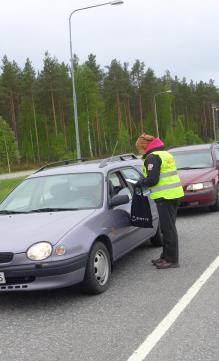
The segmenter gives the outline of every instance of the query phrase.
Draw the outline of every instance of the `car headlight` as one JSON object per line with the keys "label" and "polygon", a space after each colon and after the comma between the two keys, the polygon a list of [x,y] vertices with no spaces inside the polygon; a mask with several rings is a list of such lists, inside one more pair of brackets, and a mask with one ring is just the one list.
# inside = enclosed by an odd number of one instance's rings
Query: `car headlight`
{"label": "car headlight", "polygon": [[201,183],[191,184],[188,186],[186,188],[187,191],[195,191],[211,188],[213,187],[213,184],[210,180],[209,182],[205,182]]}
{"label": "car headlight", "polygon": [[27,250],[26,254],[27,256],[30,260],[39,261],[43,260],[47,258],[51,255],[52,251],[52,246],[50,243],[46,242],[40,242],[33,245]]}

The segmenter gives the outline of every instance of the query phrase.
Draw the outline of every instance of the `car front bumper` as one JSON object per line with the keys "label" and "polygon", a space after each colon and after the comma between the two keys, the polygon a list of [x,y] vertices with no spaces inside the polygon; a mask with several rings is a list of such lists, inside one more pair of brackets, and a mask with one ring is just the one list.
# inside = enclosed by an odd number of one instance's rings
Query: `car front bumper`
{"label": "car front bumper", "polygon": [[194,192],[185,192],[185,194],[180,203],[180,208],[185,208],[202,207],[214,205],[216,201],[217,193],[215,189],[211,189],[209,190],[200,191]]}
{"label": "car front bumper", "polygon": [[34,263],[22,265],[0,265],[0,272],[4,272],[6,283],[4,284],[0,284],[0,292],[9,291],[27,291],[48,289],[65,287],[73,285],[82,282],[84,277],[87,259],[88,255],[84,254],[79,256],[63,260],[62,261]]}

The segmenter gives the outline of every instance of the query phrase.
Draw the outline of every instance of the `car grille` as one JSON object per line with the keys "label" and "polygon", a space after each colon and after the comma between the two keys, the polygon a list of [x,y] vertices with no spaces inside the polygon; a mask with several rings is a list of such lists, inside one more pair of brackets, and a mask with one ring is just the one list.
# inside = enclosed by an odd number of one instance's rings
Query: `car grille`
{"label": "car grille", "polygon": [[33,276],[30,276],[26,277],[6,277],[6,284],[9,285],[14,285],[21,284],[19,285],[31,283],[35,281],[35,277]]}
{"label": "car grille", "polygon": [[0,252],[0,263],[7,263],[12,261],[14,254],[9,252]]}
{"label": "car grille", "polygon": [[28,289],[30,283],[34,282],[35,281],[35,277],[34,276],[30,276],[28,277],[6,277],[6,284],[5,284],[1,286],[0,284],[0,292],[2,291],[19,290],[19,289],[21,290]]}

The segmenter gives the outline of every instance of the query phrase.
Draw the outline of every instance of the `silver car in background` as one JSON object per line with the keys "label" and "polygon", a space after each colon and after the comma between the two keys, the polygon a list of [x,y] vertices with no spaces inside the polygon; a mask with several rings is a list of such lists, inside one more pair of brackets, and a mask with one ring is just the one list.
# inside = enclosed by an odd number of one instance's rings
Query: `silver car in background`
{"label": "silver car in background", "polygon": [[153,229],[136,228],[130,225],[130,214],[133,185],[141,175],[140,171],[135,167],[136,157],[132,155],[123,155],[100,161],[76,162],[66,161],[44,167],[26,179],[11,192],[0,204],[0,292],[38,290],[70,286],[81,282],[84,289],[91,293],[101,293],[108,288],[113,263],[148,239],[156,246],[160,246],[162,242],[158,225],[159,221],[155,203],[149,199],[153,218]]}

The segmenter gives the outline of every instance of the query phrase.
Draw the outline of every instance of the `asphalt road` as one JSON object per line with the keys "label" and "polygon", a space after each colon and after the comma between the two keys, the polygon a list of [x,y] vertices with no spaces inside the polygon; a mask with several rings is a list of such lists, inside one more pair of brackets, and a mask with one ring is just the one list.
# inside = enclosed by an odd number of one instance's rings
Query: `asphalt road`
{"label": "asphalt road", "polygon": [[[0,361],[7,361],[119,361],[126,361],[175,305],[179,300],[219,254],[219,213],[209,213],[201,211],[180,214],[177,221],[180,240],[180,269],[158,270],[151,265],[151,259],[159,255],[159,250],[148,246],[139,248],[118,262],[115,267],[110,288],[106,293],[98,296],[91,296],[83,295],[78,288],[34,293],[0,294],[0,307],[1,311],[0,326]],[[219,270],[216,270],[192,301],[153,349],[145,360],[152,361],[219,361]]]}
{"label": "asphalt road", "polygon": [[10,173],[0,174],[0,180],[11,179],[15,178],[28,176],[35,172],[35,170],[28,170],[24,171],[14,172]]}

